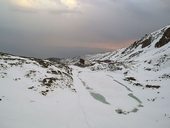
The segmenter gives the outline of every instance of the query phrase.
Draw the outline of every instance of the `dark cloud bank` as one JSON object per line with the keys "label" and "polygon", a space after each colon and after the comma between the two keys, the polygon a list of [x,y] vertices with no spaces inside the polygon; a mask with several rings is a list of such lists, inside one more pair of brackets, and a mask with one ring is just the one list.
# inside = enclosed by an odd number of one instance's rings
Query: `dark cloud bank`
{"label": "dark cloud bank", "polygon": [[[123,45],[124,47],[128,46],[130,42],[133,43],[133,41],[138,39],[142,36],[153,31],[170,24],[170,4],[169,0],[142,0],[92,0],[79,0],[78,3],[79,3],[77,8],[73,9],[64,8],[60,9],[34,9],[15,6],[8,1],[0,1],[0,51],[13,53],[13,54],[30,56],[43,57],[64,57],[77,56],[85,54],[92,53],[101,52],[109,50],[108,45],[113,46],[109,49],[111,50]],[[97,44],[104,47],[98,47]]]}

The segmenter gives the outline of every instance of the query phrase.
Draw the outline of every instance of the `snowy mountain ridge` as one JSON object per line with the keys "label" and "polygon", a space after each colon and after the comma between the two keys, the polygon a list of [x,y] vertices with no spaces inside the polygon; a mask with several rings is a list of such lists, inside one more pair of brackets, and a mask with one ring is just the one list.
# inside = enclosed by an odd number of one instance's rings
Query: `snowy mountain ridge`
{"label": "snowy mountain ridge", "polygon": [[[0,127],[5,128],[57,128],[114,128],[112,127],[121,128],[169,128],[170,124],[170,88],[169,84],[170,80],[170,25],[145,36],[141,39],[135,42],[127,48],[120,49],[116,51],[99,54],[85,56],[66,59],[50,58],[45,60],[34,58],[16,56],[0,52]],[[86,60],[91,61],[90,65],[83,64]]]}
{"label": "snowy mountain ridge", "polygon": [[[161,67],[161,66],[166,67],[170,67],[168,66],[170,63],[169,64],[170,48],[170,26],[166,26],[166,27],[147,35],[141,39],[135,42],[127,48],[120,49],[116,51],[112,52],[104,53],[105,54],[89,55],[85,56],[84,58],[96,63],[96,65],[102,66],[101,62],[109,60],[113,62],[113,63],[118,62],[128,66],[129,63],[137,65],[141,65],[142,63],[146,64],[145,63],[149,62],[151,67],[151,64],[153,68],[156,68],[156,65]],[[106,66],[108,66],[108,64],[104,63]],[[161,61],[164,61],[164,63],[159,62]],[[162,44],[162,40],[164,40],[163,42]],[[100,64],[98,63],[96,62],[100,62]]]}
{"label": "snowy mountain ridge", "polygon": [[[108,60],[106,59],[115,60],[130,60],[135,57],[142,53],[142,52],[145,53],[151,51],[149,50],[153,50],[157,51],[155,53],[160,51],[160,52],[164,50],[162,49],[167,50],[165,49],[170,47],[165,44],[169,43],[170,39],[170,25],[167,26],[150,34],[146,34],[144,37],[137,41],[136,41],[128,47],[127,48],[123,48],[113,52],[103,53],[105,54],[90,55],[86,55],[85,57],[86,59],[95,60]],[[166,40],[163,42],[162,44],[162,40]],[[166,47],[163,47],[164,46]],[[135,55],[136,54],[138,55]]]}

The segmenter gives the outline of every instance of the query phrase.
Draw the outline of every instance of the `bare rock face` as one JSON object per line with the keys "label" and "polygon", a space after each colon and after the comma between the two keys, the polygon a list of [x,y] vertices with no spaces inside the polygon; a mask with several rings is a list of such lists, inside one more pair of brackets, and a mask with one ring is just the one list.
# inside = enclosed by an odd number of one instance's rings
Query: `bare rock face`
{"label": "bare rock face", "polygon": [[162,37],[159,41],[159,43],[158,41],[155,45],[156,48],[159,48],[170,42],[170,28],[168,28],[164,33]]}
{"label": "bare rock face", "polygon": [[149,35],[144,35],[146,36],[141,39],[141,40],[134,42],[131,46],[131,48],[136,48],[140,45],[142,45],[142,48],[144,48],[150,45],[152,41],[151,42],[152,37]]}
{"label": "bare rock face", "polygon": [[151,43],[151,37],[150,37],[146,39],[141,42],[142,46],[142,48],[144,48],[150,45]]}

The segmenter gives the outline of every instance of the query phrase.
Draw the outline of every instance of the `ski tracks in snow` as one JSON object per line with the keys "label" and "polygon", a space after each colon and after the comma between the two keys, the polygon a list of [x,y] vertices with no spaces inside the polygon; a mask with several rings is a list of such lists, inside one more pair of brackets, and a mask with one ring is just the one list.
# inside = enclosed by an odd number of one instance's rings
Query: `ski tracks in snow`
{"label": "ski tracks in snow", "polygon": [[[81,86],[76,85],[78,86],[76,86],[77,91],[78,101],[79,106],[83,115],[84,120],[86,124],[87,128],[92,128],[88,120],[88,118],[85,110],[84,107],[81,102],[81,100],[82,102],[81,97],[79,93],[81,92],[79,91],[83,89],[80,89]],[[83,83],[79,77],[79,73],[81,72],[78,72],[77,75],[74,73],[75,77],[74,75],[74,80],[78,82],[79,80],[80,82],[81,83],[82,83],[82,88],[83,87],[85,83]]]}

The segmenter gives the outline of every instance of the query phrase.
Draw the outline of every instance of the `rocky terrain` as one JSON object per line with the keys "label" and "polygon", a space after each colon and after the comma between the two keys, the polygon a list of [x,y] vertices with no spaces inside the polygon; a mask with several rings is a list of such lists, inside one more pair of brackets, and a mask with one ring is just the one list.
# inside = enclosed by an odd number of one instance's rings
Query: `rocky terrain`
{"label": "rocky terrain", "polygon": [[11,55],[4,53],[0,53],[0,72],[1,84],[3,84],[3,81],[9,81],[16,82],[16,84],[24,84],[21,86],[23,86],[31,90],[36,91],[42,94],[42,95],[46,95],[51,92],[56,90],[54,89],[58,88],[69,88],[73,90],[74,90],[72,82],[73,82],[72,73],[72,69],[71,69],[67,66],[63,64],[51,62],[47,60],[45,60],[34,58],[30,58],[22,57]]}

